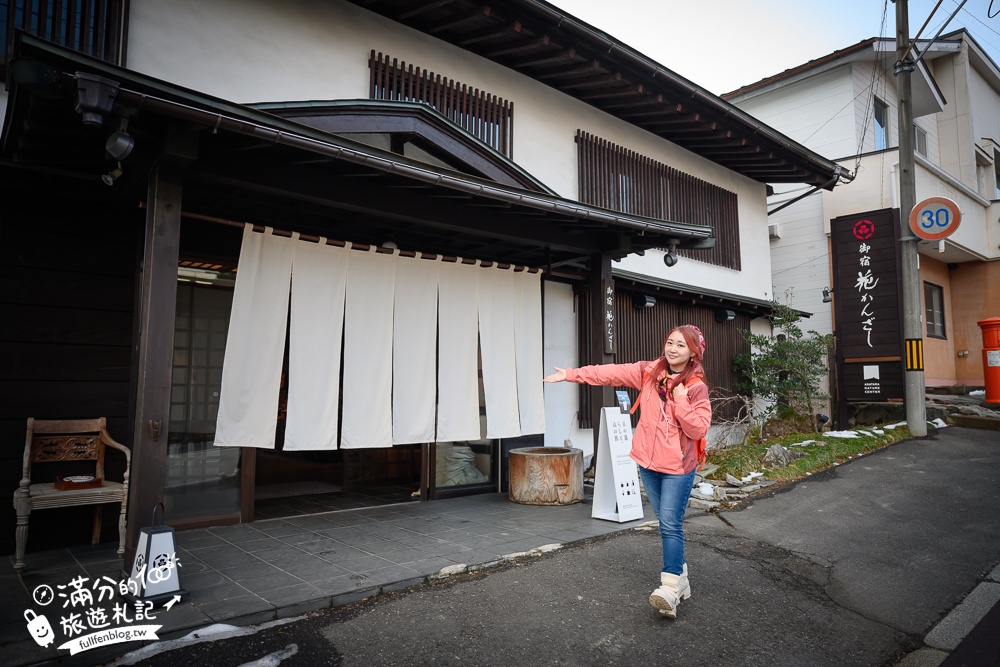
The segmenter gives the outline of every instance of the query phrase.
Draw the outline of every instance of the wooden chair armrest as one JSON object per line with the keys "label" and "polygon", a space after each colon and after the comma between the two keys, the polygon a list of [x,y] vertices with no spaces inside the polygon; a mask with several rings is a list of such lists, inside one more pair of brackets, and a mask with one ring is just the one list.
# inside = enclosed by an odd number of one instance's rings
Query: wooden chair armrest
{"label": "wooden chair armrest", "polygon": [[106,428],[102,428],[101,433],[106,445],[118,450],[124,454],[126,458],[126,472],[130,467],[131,454],[130,449],[119,443],[111,437]]}

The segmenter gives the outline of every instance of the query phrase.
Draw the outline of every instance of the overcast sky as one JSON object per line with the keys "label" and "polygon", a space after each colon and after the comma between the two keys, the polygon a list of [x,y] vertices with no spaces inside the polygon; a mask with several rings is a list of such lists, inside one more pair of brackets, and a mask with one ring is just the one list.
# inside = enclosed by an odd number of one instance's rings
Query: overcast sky
{"label": "overcast sky", "polygon": [[[727,92],[871,37],[895,35],[895,3],[878,0],[548,0],[556,6],[612,36],[686,78],[716,94]],[[965,26],[994,61],[1000,64],[1000,0],[968,0],[944,32]],[[909,0],[909,24],[911,36],[915,36],[939,0]],[[921,37],[932,37],[959,5],[961,0],[944,0]],[[883,8],[887,5],[887,12],[883,26]]]}

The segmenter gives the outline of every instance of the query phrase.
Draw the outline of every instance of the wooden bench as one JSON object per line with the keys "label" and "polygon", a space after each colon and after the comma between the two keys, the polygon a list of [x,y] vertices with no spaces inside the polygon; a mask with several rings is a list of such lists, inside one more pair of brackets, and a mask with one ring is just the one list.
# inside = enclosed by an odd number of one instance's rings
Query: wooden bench
{"label": "wooden bench", "polygon": [[[95,504],[92,543],[97,544],[100,538],[103,504],[114,502],[120,504],[119,529],[120,542],[118,556],[124,555],[130,457],[130,450],[113,439],[106,429],[106,418],[88,420],[44,420],[28,419],[23,462],[23,477],[13,497],[13,504],[17,514],[15,571],[21,572],[23,568],[31,513],[35,510]],[[32,479],[33,465],[81,462],[94,462],[92,480],[82,480],[76,475],[54,475],[43,482]],[[105,450],[110,447],[124,454],[126,463],[122,482],[105,480],[104,467]],[[60,466],[44,466],[53,471]]]}

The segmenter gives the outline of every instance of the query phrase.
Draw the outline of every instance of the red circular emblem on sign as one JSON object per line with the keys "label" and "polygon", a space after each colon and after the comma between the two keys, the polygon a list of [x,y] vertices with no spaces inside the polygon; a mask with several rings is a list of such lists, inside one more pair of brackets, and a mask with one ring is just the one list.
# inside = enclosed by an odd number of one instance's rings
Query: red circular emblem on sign
{"label": "red circular emblem on sign", "polygon": [[853,233],[856,239],[861,240],[865,240],[869,239],[874,235],[875,227],[871,221],[865,219],[857,222],[853,228]]}

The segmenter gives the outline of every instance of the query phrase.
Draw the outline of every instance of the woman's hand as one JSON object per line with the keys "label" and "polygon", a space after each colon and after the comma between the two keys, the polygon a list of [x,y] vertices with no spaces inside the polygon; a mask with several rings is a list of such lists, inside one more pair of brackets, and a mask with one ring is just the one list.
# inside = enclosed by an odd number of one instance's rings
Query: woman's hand
{"label": "woman's hand", "polygon": [[543,381],[548,383],[561,382],[566,380],[565,368],[554,367],[555,373],[549,375],[544,378],[543,377]]}
{"label": "woman's hand", "polygon": [[686,398],[688,394],[688,389],[683,383],[679,383],[673,387],[672,393],[674,400],[684,397]]}

